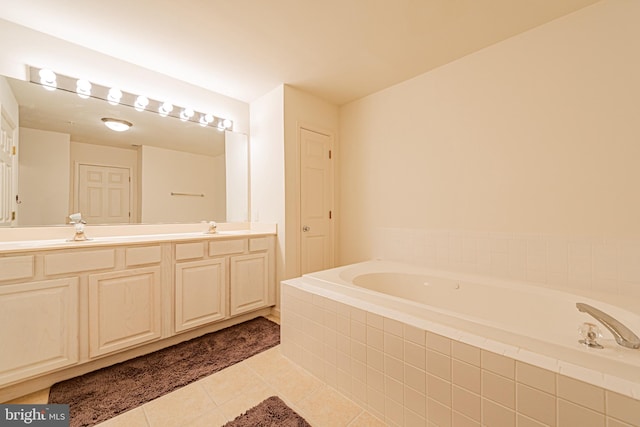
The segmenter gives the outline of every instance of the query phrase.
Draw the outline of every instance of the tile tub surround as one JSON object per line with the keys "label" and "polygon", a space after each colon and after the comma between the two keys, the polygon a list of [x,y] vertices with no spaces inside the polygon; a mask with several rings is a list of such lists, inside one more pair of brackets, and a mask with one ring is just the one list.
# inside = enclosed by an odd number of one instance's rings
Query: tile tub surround
{"label": "tile tub surround", "polygon": [[640,426],[640,400],[617,393],[438,334],[375,313],[374,307],[359,308],[299,288],[285,281],[282,285],[281,318],[282,353],[389,425],[459,426],[554,426],[558,427],[593,426]]}
{"label": "tile tub surround", "polygon": [[614,294],[640,297],[640,239],[611,238],[604,236],[568,236],[537,233],[506,233],[471,231],[412,229],[396,228],[378,228],[374,234],[372,258],[406,263],[444,270],[485,275],[522,281],[554,288],[604,292]]}

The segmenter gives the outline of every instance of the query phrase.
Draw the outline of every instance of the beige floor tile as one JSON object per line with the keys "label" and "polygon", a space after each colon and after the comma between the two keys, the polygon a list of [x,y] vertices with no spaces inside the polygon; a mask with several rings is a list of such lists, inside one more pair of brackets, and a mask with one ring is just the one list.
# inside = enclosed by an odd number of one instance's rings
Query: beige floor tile
{"label": "beige floor tile", "polygon": [[275,323],[280,324],[280,318],[276,316],[272,315],[268,315],[265,317],[269,320],[274,322]]}
{"label": "beige floor tile", "polygon": [[8,404],[44,404],[48,403],[49,392],[49,388],[47,388],[42,390],[32,393],[10,401],[6,402]]}
{"label": "beige floor tile", "polygon": [[346,426],[362,413],[362,409],[356,404],[328,386],[324,386],[315,393],[297,404],[296,406],[300,411],[300,415],[304,417],[309,423],[315,427],[335,427]]}
{"label": "beige floor tile", "polygon": [[244,363],[240,363],[227,368],[199,381],[198,382],[209,395],[217,405],[223,404],[241,395],[249,393],[254,390],[259,388],[265,386],[265,382],[246,365]]}
{"label": "beige floor tile", "polygon": [[232,420],[263,401],[264,400],[271,396],[277,395],[276,391],[265,383],[260,386],[253,389],[245,394],[239,395],[219,406],[220,411],[222,412],[227,419]]}
{"label": "beige floor tile", "polygon": [[142,407],[138,407],[101,423],[96,426],[99,427],[149,427],[144,411]]}
{"label": "beige floor tile", "polygon": [[324,385],[319,379],[298,366],[293,365],[284,370],[277,370],[272,374],[265,378],[265,381],[277,391],[278,395],[295,404],[297,404],[322,388]]}
{"label": "beige floor tile", "polygon": [[198,383],[194,383],[147,403],[142,407],[145,413],[150,427],[159,427],[180,426],[188,424],[205,413],[216,407],[215,403],[208,394]]}
{"label": "beige floor tile", "polygon": [[355,420],[348,425],[348,427],[384,427],[387,425],[380,420],[369,413],[365,411],[360,414]]}
{"label": "beige floor tile", "polygon": [[213,427],[222,426],[229,421],[218,407],[210,411],[203,414],[188,424],[183,427]]}
{"label": "beige floor tile", "polygon": [[[221,426],[255,406],[270,396],[277,395],[315,427],[383,427],[383,423],[335,390],[325,385],[317,378],[282,355],[280,349],[280,345],[268,350],[146,404],[100,424],[99,427],[188,427]],[[49,389],[20,398],[20,402],[31,403],[47,403]]]}
{"label": "beige floor tile", "polygon": [[275,347],[253,356],[242,362],[248,366],[261,376],[267,377],[281,371],[285,371],[297,366],[291,361],[281,354],[280,346]]}

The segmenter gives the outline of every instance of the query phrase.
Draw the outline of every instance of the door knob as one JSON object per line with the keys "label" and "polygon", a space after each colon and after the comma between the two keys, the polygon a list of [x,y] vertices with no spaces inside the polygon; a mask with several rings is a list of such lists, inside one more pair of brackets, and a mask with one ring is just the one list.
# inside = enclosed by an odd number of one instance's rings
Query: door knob
{"label": "door knob", "polygon": [[302,230],[303,232],[307,232],[310,231],[310,227],[305,225],[306,226],[303,226]]}

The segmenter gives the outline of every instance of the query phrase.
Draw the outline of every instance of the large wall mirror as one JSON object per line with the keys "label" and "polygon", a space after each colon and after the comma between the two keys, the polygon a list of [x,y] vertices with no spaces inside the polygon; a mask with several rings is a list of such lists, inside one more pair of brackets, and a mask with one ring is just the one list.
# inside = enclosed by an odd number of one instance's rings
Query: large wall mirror
{"label": "large wall mirror", "polygon": [[[246,135],[202,126],[196,122],[180,120],[174,117],[164,117],[153,111],[139,111],[128,105],[112,105],[100,98],[80,98],[77,94],[61,90],[46,90],[38,84],[0,76],[5,80],[19,107],[18,141],[17,199],[14,226],[39,226],[65,224],[70,213],[81,212],[88,224],[159,223],[175,223],[204,221],[241,222],[248,220],[248,143]],[[130,130],[116,132],[106,127],[103,120],[112,118],[132,123]]]}

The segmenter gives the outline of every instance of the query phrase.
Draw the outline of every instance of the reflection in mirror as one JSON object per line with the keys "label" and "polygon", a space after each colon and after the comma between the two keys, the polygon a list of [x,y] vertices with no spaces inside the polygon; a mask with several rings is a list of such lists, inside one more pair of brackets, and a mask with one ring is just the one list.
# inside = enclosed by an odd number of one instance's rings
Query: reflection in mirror
{"label": "reflection in mirror", "polygon": [[[195,222],[201,221],[240,222],[248,220],[248,151],[246,135],[201,126],[197,123],[159,115],[150,111],[138,111],[126,105],[112,105],[101,99],[91,98],[84,99],[73,93],[60,90],[50,91],[36,84],[0,76],[0,93],[4,101],[8,97],[1,91],[9,89],[19,108],[19,122],[14,137],[18,155],[15,195],[17,204],[16,215],[9,225],[34,226],[65,224],[71,212],[80,212],[89,224],[158,223]],[[130,130],[115,132],[105,126],[102,118],[111,118],[132,123]],[[9,178],[3,177],[5,187]]]}

